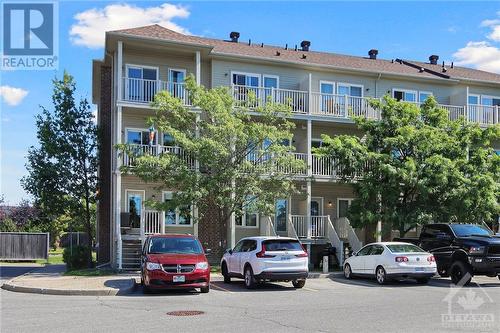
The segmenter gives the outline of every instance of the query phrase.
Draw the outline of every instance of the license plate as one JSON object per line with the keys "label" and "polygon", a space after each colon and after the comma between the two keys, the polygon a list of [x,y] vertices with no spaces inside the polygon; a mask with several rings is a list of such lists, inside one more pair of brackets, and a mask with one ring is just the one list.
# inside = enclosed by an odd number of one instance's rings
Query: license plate
{"label": "license plate", "polygon": [[291,259],[291,257],[289,256],[282,256],[281,259],[283,261],[287,261]]}
{"label": "license plate", "polygon": [[173,282],[185,282],[185,276],[183,275],[179,275],[181,276],[173,276]]}
{"label": "license plate", "polygon": [[423,267],[416,267],[415,270],[417,272],[421,272],[425,271],[425,268]]}

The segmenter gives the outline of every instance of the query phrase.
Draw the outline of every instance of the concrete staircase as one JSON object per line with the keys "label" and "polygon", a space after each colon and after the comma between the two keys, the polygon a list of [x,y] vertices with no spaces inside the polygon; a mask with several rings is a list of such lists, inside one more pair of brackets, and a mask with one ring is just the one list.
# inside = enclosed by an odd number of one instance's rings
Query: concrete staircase
{"label": "concrete staircase", "polygon": [[140,270],[141,250],[141,240],[122,240],[122,269],[128,271],[135,271]]}

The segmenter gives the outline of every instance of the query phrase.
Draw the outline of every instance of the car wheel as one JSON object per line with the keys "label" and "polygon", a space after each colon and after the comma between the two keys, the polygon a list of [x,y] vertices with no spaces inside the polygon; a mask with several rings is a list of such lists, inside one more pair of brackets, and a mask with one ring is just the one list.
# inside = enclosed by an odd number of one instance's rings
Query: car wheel
{"label": "car wheel", "polygon": [[248,265],[245,269],[244,276],[244,280],[245,286],[247,289],[251,289],[255,288],[256,282],[253,272],[253,271],[250,265]]}
{"label": "car wheel", "polygon": [[420,278],[416,279],[417,283],[420,284],[426,284],[428,283],[430,279],[428,278]]}
{"label": "car wheel", "polygon": [[306,282],[305,278],[304,280],[293,280],[292,283],[293,287],[298,289],[303,288]]}
{"label": "car wheel", "polygon": [[210,291],[210,287],[208,284],[207,287],[204,287],[200,288],[200,292],[203,293],[208,293]]}
{"label": "car wheel", "polygon": [[224,280],[224,283],[229,283],[231,282],[231,278],[228,271],[227,266],[228,265],[224,262],[221,269]]}
{"label": "car wheel", "polygon": [[459,283],[465,286],[469,284],[472,278],[472,272],[469,266],[465,263],[461,261],[457,261],[452,264],[452,265],[450,269],[450,273],[451,279],[453,284],[458,285]]}
{"label": "car wheel", "polygon": [[500,275],[498,275],[498,279],[500,280]]}
{"label": "car wheel", "polygon": [[344,277],[347,279],[351,279],[352,277],[352,272],[351,268],[349,264],[345,264],[344,269]]}
{"label": "car wheel", "polygon": [[385,284],[387,279],[386,276],[386,272],[384,268],[382,266],[378,266],[376,270],[376,277],[377,283],[381,285]]}

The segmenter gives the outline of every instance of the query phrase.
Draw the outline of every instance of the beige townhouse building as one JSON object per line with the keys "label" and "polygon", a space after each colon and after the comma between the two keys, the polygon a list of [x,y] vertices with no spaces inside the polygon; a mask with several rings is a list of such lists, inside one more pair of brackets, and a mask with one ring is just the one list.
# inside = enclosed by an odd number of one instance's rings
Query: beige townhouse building
{"label": "beige townhouse building", "polygon": [[[212,248],[216,257],[242,237],[261,235],[285,235],[299,238],[308,248],[312,258],[328,244],[336,248],[336,261],[342,262],[343,250],[347,244],[356,251],[366,242],[372,240],[373,231],[353,229],[346,218],[347,209],[354,197],[352,186],[338,182],[336,161],[314,155],[311,148],[322,146],[321,135],[360,134],[351,117],[355,115],[376,118],[380,115],[369,106],[369,100],[389,94],[397,99],[419,104],[432,94],[453,119],[461,117],[484,126],[498,125],[500,114],[500,75],[440,62],[438,55],[431,55],[427,62],[401,59],[380,59],[376,49],[367,50],[367,56],[353,56],[313,51],[309,41],[299,42],[295,45],[272,46],[241,39],[239,32],[232,32],[226,41],[181,34],[157,25],[143,27],[107,32],[104,59],[93,61],[93,102],[98,105],[98,122],[103,134],[99,173],[98,236],[98,261],[122,269],[137,269],[139,264],[138,252],[145,236],[153,233],[188,233],[197,235],[206,246]],[[185,206],[166,212],[155,211],[145,205],[145,200],[169,200],[174,192],[156,189],[158,184],[146,184],[136,177],[119,171],[122,165],[132,165],[134,160],[119,154],[114,146],[121,143],[131,144],[140,152],[182,154],[182,148],[176,147],[168,133],[154,133],[153,145],[149,143],[150,133],[145,120],[154,114],[150,104],[157,91],[166,90],[178,97],[190,108],[190,101],[184,89],[184,81],[188,74],[193,74],[198,84],[208,87],[228,86],[237,101],[245,101],[253,90],[261,104],[271,96],[272,101],[288,101],[292,109],[292,119],[296,124],[292,144],[295,148],[294,155],[308,164],[306,169],[293,171],[293,176],[302,194],[276,201],[276,212],[272,217],[253,214],[237,219],[233,228],[209,218],[195,222],[196,207]]]}

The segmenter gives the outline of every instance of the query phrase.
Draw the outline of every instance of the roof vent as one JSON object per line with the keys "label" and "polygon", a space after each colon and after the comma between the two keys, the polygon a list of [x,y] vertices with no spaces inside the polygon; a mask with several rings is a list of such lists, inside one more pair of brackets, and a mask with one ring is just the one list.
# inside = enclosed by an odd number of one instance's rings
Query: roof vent
{"label": "roof vent", "polygon": [[300,45],[302,49],[302,51],[307,51],[305,52],[309,51],[309,48],[311,44],[311,42],[309,41],[303,40],[305,41],[302,41]]}
{"label": "roof vent", "polygon": [[236,44],[238,41],[239,36],[240,38],[240,33],[234,31],[230,33],[230,36],[231,42],[235,42]]}
{"label": "roof vent", "polygon": [[368,51],[369,58],[372,59],[377,59],[378,51],[377,49],[372,49]]}
{"label": "roof vent", "polygon": [[438,59],[439,61],[439,56],[437,55],[431,55],[429,58],[430,64],[437,65]]}

